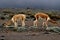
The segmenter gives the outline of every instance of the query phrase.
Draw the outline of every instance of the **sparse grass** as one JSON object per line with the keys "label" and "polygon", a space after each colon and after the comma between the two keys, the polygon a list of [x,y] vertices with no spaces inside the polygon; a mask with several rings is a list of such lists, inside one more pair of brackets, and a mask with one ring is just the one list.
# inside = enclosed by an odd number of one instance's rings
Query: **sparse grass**
{"label": "sparse grass", "polygon": [[55,27],[49,27],[45,29],[46,28],[42,29],[38,27],[32,26],[30,27],[17,27],[17,29],[14,29],[14,27],[9,27],[4,29],[3,27],[3,30],[6,31],[6,29],[11,30],[9,31],[21,32],[26,32],[30,31],[39,32],[43,30],[46,31],[57,33],[60,33],[60,27],[55,26],[57,27],[53,26]]}
{"label": "sparse grass", "polygon": [[49,27],[45,30],[48,30],[52,32],[59,33],[60,33],[60,27],[56,27],[58,26],[54,27]]}
{"label": "sparse grass", "polygon": [[23,32],[28,31],[28,28],[24,27],[18,27],[17,30],[19,32]]}

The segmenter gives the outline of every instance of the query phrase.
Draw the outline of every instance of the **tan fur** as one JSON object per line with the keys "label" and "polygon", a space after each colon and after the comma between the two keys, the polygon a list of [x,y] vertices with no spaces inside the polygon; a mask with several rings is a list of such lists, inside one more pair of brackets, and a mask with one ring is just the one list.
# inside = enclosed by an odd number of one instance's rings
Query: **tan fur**
{"label": "tan fur", "polygon": [[49,16],[47,14],[40,12],[37,13],[33,16],[37,19],[34,21],[34,26],[37,26],[37,21],[40,19],[44,19],[45,21],[45,23],[44,21],[42,25],[44,26],[44,23],[47,27],[48,25],[47,26],[48,22],[48,21],[53,23],[53,24],[57,23],[55,21],[51,20]]}
{"label": "tan fur", "polygon": [[18,15],[14,15],[11,20],[5,23],[4,25],[7,26],[11,24],[11,22],[14,23],[16,29],[17,25],[18,27],[17,21],[21,22],[23,27],[24,25],[25,27],[25,23],[26,15],[22,14],[16,14]]}
{"label": "tan fur", "polygon": [[4,27],[9,27],[10,24],[11,26],[12,22],[13,21],[9,20],[4,23],[3,24]]}

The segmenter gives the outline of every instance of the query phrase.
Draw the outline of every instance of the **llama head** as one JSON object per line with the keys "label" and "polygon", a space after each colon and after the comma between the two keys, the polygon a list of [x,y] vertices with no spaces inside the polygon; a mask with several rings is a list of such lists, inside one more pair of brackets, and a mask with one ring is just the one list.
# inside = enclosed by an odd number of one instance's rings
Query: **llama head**
{"label": "llama head", "polygon": [[12,21],[10,20],[8,21],[7,21],[2,24],[4,28],[5,27],[10,27],[8,26],[12,25]]}

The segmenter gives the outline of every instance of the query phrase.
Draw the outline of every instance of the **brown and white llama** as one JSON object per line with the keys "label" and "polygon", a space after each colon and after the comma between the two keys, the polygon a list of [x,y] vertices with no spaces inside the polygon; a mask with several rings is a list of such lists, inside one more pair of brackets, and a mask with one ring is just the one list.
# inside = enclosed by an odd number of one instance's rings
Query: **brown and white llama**
{"label": "brown and white llama", "polygon": [[52,22],[53,24],[57,24],[57,22],[53,20],[46,14],[42,12],[39,12],[34,15],[34,16],[36,20],[34,22],[34,26],[37,26],[37,23],[39,19],[45,20],[42,25],[42,28],[45,24],[47,28],[48,26],[48,22]]}

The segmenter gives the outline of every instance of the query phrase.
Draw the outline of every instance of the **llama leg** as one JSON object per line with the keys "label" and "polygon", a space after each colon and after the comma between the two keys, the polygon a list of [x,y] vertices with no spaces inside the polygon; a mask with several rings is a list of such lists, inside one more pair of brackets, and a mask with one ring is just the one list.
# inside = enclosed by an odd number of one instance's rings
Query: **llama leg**
{"label": "llama leg", "polygon": [[14,24],[15,28],[17,28],[17,23],[16,19],[13,18],[11,19]]}
{"label": "llama leg", "polygon": [[47,25],[48,27],[47,22],[43,22],[43,24],[42,25],[47,27]]}
{"label": "llama leg", "polygon": [[43,29],[45,25],[45,22],[43,22],[42,27]]}
{"label": "llama leg", "polygon": [[22,21],[22,26],[25,26],[25,21]]}
{"label": "llama leg", "polygon": [[33,24],[34,24],[35,27],[36,25],[36,21],[35,20]]}
{"label": "llama leg", "polygon": [[[43,22],[42,27],[42,28],[46,28],[47,30],[48,27],[47,22]],[[44,27],[45,26],[47,27]]]}
{"label": "llama leg", "polygon": [[44,26],[45,22],[43,22],[42,27]]}
{"label": "llama leg", "polygon": [[15,28],[17,28],[17,22],[14,22]]}
{"label": "llama leg", "polygon": [[48,23],[50,19],[48,16],[46,23],[45,21],[45,24],[48,29]]}
{"label": "llama leg", "polygon": [[47,27],[48,27],[47,22],[45,22],[46,26]]}
{"label": "llama leg", "polygon": [[26,16],[23,16],[22,21],[21,19],[22,25],[23,26],[25,26],[25,22]]}
{"label": "llama leg", "polygon": [[48,22],[48,21],[45,22],[46,28],[47,30],[48,28],[48,24],[47,26]]}
{"label": "llama leg", "polygon": [[34,21],[34,26],[38,27],[37,26],[37,20]]}

